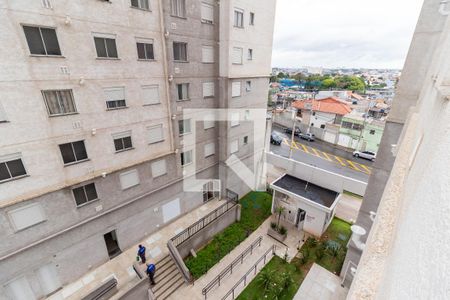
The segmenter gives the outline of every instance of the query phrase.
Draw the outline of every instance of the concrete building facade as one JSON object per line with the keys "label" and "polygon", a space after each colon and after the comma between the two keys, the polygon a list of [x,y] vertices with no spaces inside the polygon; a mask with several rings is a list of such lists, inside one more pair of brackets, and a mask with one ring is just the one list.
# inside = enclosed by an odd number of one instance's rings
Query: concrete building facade
{"label": "concrete building facade", "polygon": [[[263,164],[264,134],[255,134],[254,128],[265,129],[265,115],[256,117],[258,124],[246,118],[247,111],[266,107],[274,18],[275,0],[266,0],[256,3],[246,0],[223,1],[171,0],[145,0],[75,1],[48,0],[44,1],[7,1],[0,4],[0,25],[4,54],[1,60],[0,87],[0,232],[0,299],[37,299],[53,293],[181,215],[185,214],[229,188],[241,196],[250,190],[261,187],[265,178]],[[189,122],[199,117],[183,113],[189,109],[207,110],[216,108],[239,109],[239,125],[229,121]],[[257,174],[253,186],[246,186],[229,165],[241,161]],[[183,182],[187,175],[212,181],[197,191],[185,191]],[[188,137],[195,128],[196,138],[190,142]],[[196,151],[187,153],[189,147]]]}

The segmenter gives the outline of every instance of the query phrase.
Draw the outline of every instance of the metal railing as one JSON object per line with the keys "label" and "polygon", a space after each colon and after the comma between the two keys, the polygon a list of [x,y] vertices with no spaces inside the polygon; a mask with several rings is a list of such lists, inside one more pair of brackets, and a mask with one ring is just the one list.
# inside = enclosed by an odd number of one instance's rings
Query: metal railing
{"label": "metal railing", "polygon": [[260,262],[263,261],[263,267],[266,263],[266,258],[269,253],[273,256],[275,255],[276,245],[272,245],[272,247],[267,250],[264,254],[247,272],[233,287],[230,291],[229,290],[222,299],[222,300],[226,300],[231,294],[232,298],[230,299],[234,300],[235,298],[235,291],[243,281],[244,283],[243,287],[247,286],[247,278],[253,271],[255,276],[257,272],[257,268]]}
{"label": "metal railing", "polygon": [[209,291],[213,289],[216,285],[220,286],[221,282],[221,281],[226,275],[230,273],[231,275],[233,272],[233,267],[234,267],[240,263],[241,265],[243,262],[244,258],[248,255],[253,253],[253,249],[260,246],[263,237],[261,236],[258,238],[247,248],[230,264],[223,270],[210,282],[202,289],[202,293],[205,297],[205,299],[207,299],[207,295]]}
{"label": "metal railing", "polygon": [[226,203],[222,205],[207,215],[191,225],[187,228],[172,238],[171,239],[174,246],[177,247],[183,243],[206,226],[233,208],[238,204],[238,195],[227,188]]}

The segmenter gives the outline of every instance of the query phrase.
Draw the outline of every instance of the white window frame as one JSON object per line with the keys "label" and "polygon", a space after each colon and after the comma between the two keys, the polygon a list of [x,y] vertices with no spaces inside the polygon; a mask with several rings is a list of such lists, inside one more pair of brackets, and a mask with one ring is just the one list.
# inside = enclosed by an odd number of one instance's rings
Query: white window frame
{"label": "white window frame", "polygon": [[[181,123],[183,127],[183,132],[179,131],[179,135],[181,136],[189,134],[193,133],[192,132],[192,122],[190,118],[188,119],[183,119],[178,121],[179,125],[179,129]],[[187,128],[187,132],[186,130]]]}
{"label": "white window frame", "polygon": [[246,83],[246,92],[251,92],[252,88],[252,82],[249,80],[247,80]]}
{"label": "white window frame", "polygon": [[255,14],[254,12],[250,12],[249,15],[249,25],[254,26],[255,24]]}
{"label": "white window frame", "polygon": [[213,63],[215,62],[214,57],[214,47],[209,45],[202,45],[202,63]]}
{"label": "white window frame", "polygon": [[[181,166],[184,167],[192,164],[193,162],[193,150],[188,150],[180,153],[180,158]],[[186,163],[186,156],[183,154],[189,154],[189,162]],[[183,162],[181,159],[181,158],[182,154],[184,158],[184,165]]]}
{"label": "white window frame", "polygon": [[242,92],[241,89],[241,81],[233,81],[232,84],[232,98],[241,97]]}
{"label": "white window frame", "polygon": [[254,49],[250,48],[248,50],[247,60],[253,60],[253,50]]}
{"label": "white window frame", "polygon": [[[177,101],[186,101],[190,99],[189,93],[189,89],[190,85],[189,83],[178,83],[177,85],[176,83]],[[181,100],[180,97],[179,90],[179,86],[181,86],[181,90],[182,94]]]}
{"label": "white window frame", "polygon": [[[72,89],[60,89],[56,90],[43,90],[41,91],[47,110],[49,116],[61,116],[65,115],[78,114],[77,109]],[[50,111],[49,102],[49,100],[46,93],[55,92],[56,94],[58,105],[61,111],[62,107],[61,102],[62,104],[61,92],[66,92],[68,91],[69,93],[71,98],[72,106],[74,107],[74,111],[70,112],[56,113],[52,114]]]}
{"label": "white window frame", "polygon": [[203,98],[213,98],[215,95],[215,83],[213,82],[204,82],[202,85],[202,90]]}
{"label": "white window frame", "polygon": [[186,1],[184,0],[171,0],[171,16],[182,18],[186,18]]}
{"label": "white window frame", "polygon": [[[151,163],[151,167],[152,177],[155,178],[162,176],[167,174],[167,163],[166,159],[162,159]],[[156,168],[161,168],[161,170],[160,170]],[[163,166],[163,168],[160,167]]]}
{"label": "white window frame", "polygon": [[[161,104],[160,90],[158,84],[154,84],[152,85],[142,85],[141,87],[143,94],[143,105],[145,106]],[[158,99],[154,99],[152,101],[146,91],[148,90],[156,90],[155,96],[156,94],[157,98]],[[150,98],[150,101],[147,100],[149,100]]]}
{"label": "white window frame", "polygon": [[[34,203],[15,209],[7,212],[10,222],[16,232],[35,226],[44,222],[48,220],[46,216],[43,208],[41,204],[39,203]],[[36,221],[33,223],[19,227],[17,223],[15,223],[14,218],[14,214],[24,210],[32,207],[37,207],[39,212],[40,216],[41,219]]]}
{"label": "white window frame", "polygon": [[[164,128],[163,123],[155,125],[147,126],[147,132],[148,144],[153,144],[162,142],[165,140],[164,133]],[[159,128],[161,133],[161,139],[155,140],[151,139],[149,130],[150,131],[157,128]]]}
{"label": "white window frame", "polygon": [[[122,87],[109,87],[103,88],[103,91],[105,95],[106,100],[105,101],[106,106],[107,110],[113,110],[127,108],[126,94],[125,87],[121,86]],[[123,99],[118,99],[118,96],[113,98],[117,98],[117,99],[110,98],[110,95],[108,95],[108,92],[113,92],[115,91],[121,91],[123,94]],[[119,101],[123,101],[125,102],[125,106],[108,107],[108,102],[115,102],[117,103]]]}
{"label": "white window frame", "polygon": [[[133,145],[132,132],[133,131],[130,130],[122,132],[112,134],[113,141],[114,147],[115,152],[117,153],[125,151],[134,149]],[[116,139],[120,139],[122,140],[122,144],[124,148],[122,149],[117,150],[115,147],[115,140],[118,140]],[[123,139],[129,137],[131,141],[131,147],[125,148],[125,146],[123,142]]]}
{"label": "white window frame", "polygon": [[244,10],[239,8],[235,8],[234,10],[233,19],[233,24],[235,28],[244,28]]}
{"label": "white window frame", "polygon": [[[173,49],[173,53],[174,57],[173,58],[175,62],[188,62],[189,57],[188,56],[188,43],[186,42],[173,41],[172,45]],[[176,59],[175,56],[175,44],[177,44],[184,45],[185,59]]]}
{"label": "white window frame", "polygon": [[212,142],[204,145],[204,156],[205,158],[208,157],[215,155],[215,144],[216,143]]}
{"label": "white window frame", "polygon": [[239,112],[233,112],[230,117],[231,121],[230,122],[231,127],[235,127],[240,125],[240,116]]}
{"label": "white window frame", "polygon": [[233,47],[232,50],[232,64],[235,65],[242,65],[243,63],[243,48],[241,47]]}
{"label": "white window frame", "polygon": [[204,116],[204,130],[205,130],[216,127],[215,126],[215,119],[214,115],[210,114]]}
{"label": "white window frame", "polygon": [[[28,172],[23,160],[22,155],[21,153],[14,153],[12,154],[11,154],[0,156],[0,163],[5,163],[8,171],[11,177],[6,179],[0,180],[0,184],[4,182],[5,182],[18,179],[29,176],[28,173]],[[21,162],[24,168],[25,172],[25,174],[13,177],[11,175],[12,175],[10,170],[8,166],[7,167],[7,163],[15,160],[21,160]]]}
{"label": "white window frame", "polygon": [[[149,11],[151,11],[150,0],[136,0],[138,5],[137,7],[132,5],[131,0],[130,1],[130,7],[137,9]],[[142,5],[146,3],[146,8],[145,5]],[[110,0],[105,0],[108,1]]]}
{"label": "white window frame", "polygon": [[211,4],[204,2],[202,2],[201,5],[201,22],[207,24],[214,24],[214,6]]}
{"label": "white window frame", "polygon": [[[140,184],[140,180],[138,171],[137,169],[133,169],[119,174],[119,178],[121,186],[121,190],[126,190],[136,186]],[[127,176],[131,174],[135,174],[136,178],[137,178],[137,182],[127,185],[124,186],[124,176]]]}

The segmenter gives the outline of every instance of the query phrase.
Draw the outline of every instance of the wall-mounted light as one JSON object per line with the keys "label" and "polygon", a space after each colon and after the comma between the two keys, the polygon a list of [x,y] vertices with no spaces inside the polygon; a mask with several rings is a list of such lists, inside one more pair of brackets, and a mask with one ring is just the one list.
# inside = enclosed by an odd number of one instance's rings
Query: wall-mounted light
{"label": "wall-mounted light", "polygon": [[84,85],[85,81],[84,77],[80,77],[79,82],[80,85]]}
{"label": "wall-mounted light", "polygon": [[91,131],[91,135],[94,136],[96,135],[96,128],[93,128]]}
{"label": "wall-mounted light", "polygon": [[173,81],[173,75],[171,75],[168,77],[168,81],[171,82]]}
{"label": "wall-mounted light", "polygon": [[72,21],[70,17],[68,16],[66,16],[64,22],[65,25],[70,25]]}

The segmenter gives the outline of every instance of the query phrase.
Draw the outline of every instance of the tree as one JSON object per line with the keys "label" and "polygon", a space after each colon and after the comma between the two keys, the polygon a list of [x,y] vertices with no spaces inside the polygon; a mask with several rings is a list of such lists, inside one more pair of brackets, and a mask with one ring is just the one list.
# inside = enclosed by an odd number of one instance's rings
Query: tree
{"label": "tree", "polygon": [[324,79],[321,83],[322,88],[327,89],[335,88],[337,84],[336,85],[336,81],[332,78],[328,78]]}
{"label": "tree", "polygon": [[278,206],[275,210],[275,211],[278,215],[277,228],[279,228],[279,226],[281,215],[285,210],[285,207],[281,206]]}
{"label": "tree", "polygon": [[278,79],[283,78],[288,78],[289,77],[288,74],[282,73],[284,72],[279,72],[277,76],[277,78],[280,78]]}
{"label": "tree", "polygon": [[365,89],[365,85],[364,81],[360,78],[356,76],[350,76],[346,75],[344,76],[335,78],[336,84],[338,88],[347,90],[356,91],[364,91]]}
{"label": "tree", "polygon": [[278,80],[277,76],[270,76],[270,81],[271,83],[276,82],[277,82],[277,78]]}

